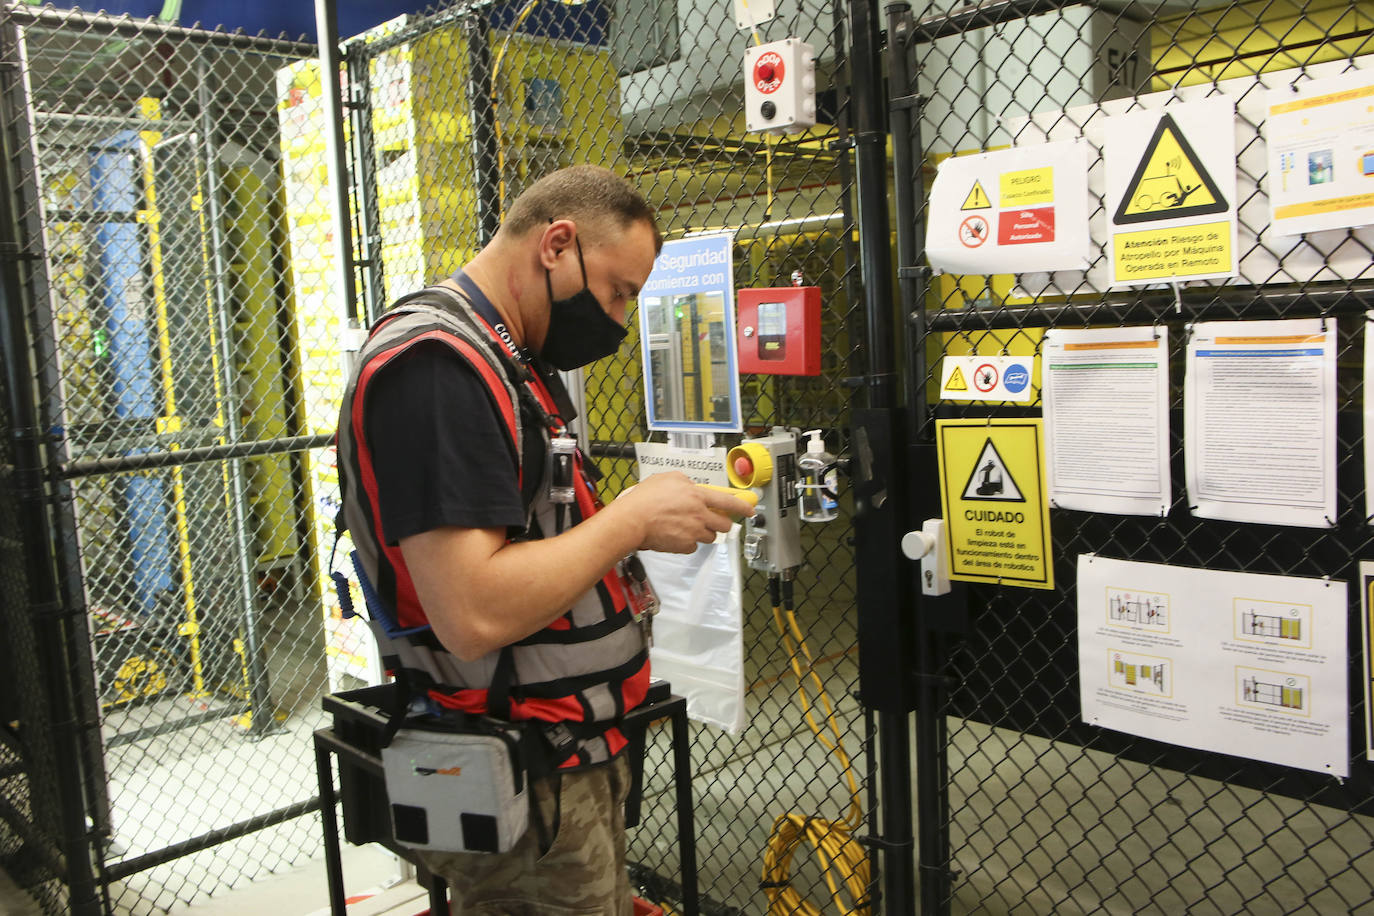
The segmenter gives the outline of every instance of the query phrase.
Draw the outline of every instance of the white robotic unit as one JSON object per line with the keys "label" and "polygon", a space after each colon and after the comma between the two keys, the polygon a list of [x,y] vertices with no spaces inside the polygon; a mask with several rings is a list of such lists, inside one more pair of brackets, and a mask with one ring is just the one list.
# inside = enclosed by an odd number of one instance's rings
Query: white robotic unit
{"label": "white robotic unit", "polygon": [[816,84],[814,51],[810,45],[795,38],[787,39],[751,47],[746,51],[744,61],[746,126],[749,131],[769,131],[796,132],[816,124]]}

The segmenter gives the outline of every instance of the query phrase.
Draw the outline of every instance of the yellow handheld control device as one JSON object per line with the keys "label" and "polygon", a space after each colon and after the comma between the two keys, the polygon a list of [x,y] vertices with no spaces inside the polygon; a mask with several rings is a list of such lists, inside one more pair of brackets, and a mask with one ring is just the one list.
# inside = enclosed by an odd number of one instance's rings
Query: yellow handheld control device
{"label": "yellow handheld control device", "polygon": [[754,490],[719,486],[707,484],[698,484],[696,485],[705,489],[717,491],[740,499],[749,504],[751,508],[757,504],[758,500],[758,495]]}

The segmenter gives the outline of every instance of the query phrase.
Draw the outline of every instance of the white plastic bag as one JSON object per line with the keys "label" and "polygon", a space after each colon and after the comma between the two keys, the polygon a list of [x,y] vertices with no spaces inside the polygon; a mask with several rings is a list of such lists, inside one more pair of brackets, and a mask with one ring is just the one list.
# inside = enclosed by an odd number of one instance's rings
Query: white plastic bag
{"label": "white plastic bag", "polygon": [[745,726],[743,641],[741,600],[740,525],[735,524],[728,534],[688,555],[643,551],[639,553],[660,601],[660,610],[654,621],[651,660],[653,676],[669,681],[675,694],[686,697],[689,717],[718,726],[735,735]]}

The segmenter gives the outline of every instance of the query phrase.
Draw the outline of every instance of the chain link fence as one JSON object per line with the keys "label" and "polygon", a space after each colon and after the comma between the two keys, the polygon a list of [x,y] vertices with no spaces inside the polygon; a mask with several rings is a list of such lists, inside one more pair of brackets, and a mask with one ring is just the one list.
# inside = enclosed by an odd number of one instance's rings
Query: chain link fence
{"label": "chain link fence", "polygon": [[[733,230],[734,287],[791,286],[794,272],[823,291],[824,366],[816,378],[742,376],[742,406],[748,434],[763,434],[774,425],[824,429],[833,452],[845,444],[849,393],[840,383],[853,371],[860,309],[852,237],[852,165],[842,143],[847,96],[841,9],[809,2],[758,28],[757,41],[796,36],[812,44],[819,62],[821,125],[784,138],[745,133],[739,59],[756,36],[713,7],[652,2],[522,3],[444,5],[384,25],[347,46],[354,186],[362,190],[355,216],[366,314],[374,316],[397,296],[450,274],[495,230],[503,209],[523,188],[554,169],[579,163],[603,164],[630,178],[658,211],[660,227],[670,241],[694,232]],[[811,656],[794,672],[787,645],[775,626],[761,576],[748,576],[744,598],[748,725],[737,735],[694,723],[691,741],[702,912],[761,913],[789,890],[824,904],[832,895],[805,835],[773,834],[775,818],[791,813],[838,822],[869,787],[862,716],[851,692],[856,684],[853,564],[843,521],[805,532],[806,566],[799,575],[797,613]],[[582,432],[603,474],[602,495],[610,498],[636,480],[632,443],[648,439],[637,314],[630,314],[630,336],[618,355],[587,368],[582,384],[586,406]],[[654,732],[647,747],[644,820],[630,835],[631,870],[643,896],[681,913],[671,762],[667,733]],[[813,721],[848,750],[849,762],[830,754],[809,726],[796,691],[803,676],[813,704],[818,683],[835,705],[834,734],[818,711]],[[697,347],[683,346],[686,368],[707,376]],[[776,863],[765,881],[761,869],[767,849]]]}
{"label": "chain link fence", "polygon": [[[314,51],[311,45],[72,12],[10,7],[4,13],[9,82],[3,112],[23,282],[6,301],[19,335],[8,339],[7,367],[36,380],[16,397],[35,417],[8,428],[36,439],[43,466],[14,497],[47,506],[47,558],[42,527],[6,527],[60,571],[61,599],[11,609],[18,708],[11,715],[30,789],[63,774],[63,750],[36,742],[45,728],[67,725],[81,745],[79,778],[58,788],[65,804],[82,806],[60,833],[58,871],[11,870],[30,889],[92,864],[105,911],[145,913],[204,896],[308,858],[318,851],[314,779],[308,737],[320,721],[327,672],[315,569],[317,515],[303,471],[327,441],[334,417],[310,416],[302,363],[312,352],[337,350],[337,337],[300,324],[290,269],[277,72]],[[26,814],[19,772],[5,784],[15,823],[46,826],[36,805]],[[64,901],[45,890],[39,893],[47,910],[89,912],[95,898]],[[68,652],[66,668],[33,672],[32,664],[55,653]],[[51,862],[24,834],[18,856]],[[6,563],[6,575],[22,576],[23,563]],[[69,713],[51,708],[68,692]]]}
{"label": "chain link fence", "polygon": [[[808,284],[822,287],[824,357],[819,377],[741,376],[746,433],[821,428],[832,453],[855,452],[850,390],[876,369],[864,295],[881,286],[859,248],[853,89],[874,62],[847,59],[858,6],[800,1],[750,30],[699,3],[518,1],[434,6],[346,42],[343,73],[354,270],[337,263],[328,197],[327,104],[313,47],[295,43],[13,5],[4,12],[5,282],[3,564],[5,727],[0,732],[0,864],[52,912],[150,912],[212,894],[317,854],[319,840],[309,734],[322,723],[321,694],[377,678],[365,631],[342,617],[326,584],[338,479],[330,447],[349,340],[397,296],[448,275],[489,238],[514,195],[549,170],[587,161],[627,174],[657,208],[666,238],[731,229],[735,288]],[[1241,571],[1350,578],[1368,545],[1360,474],[1363,312],[1374,296],[1369,231],[1345,230],[1279,246],[1267,235],[1260,88],[1370,66],[1371,21],[1345,4],[1170,3],[1100,7],[1013,1],[987,7],[888,6],[899,287],[910,334],[897,354],[908,391],[917,518],[936,517],[935,419],[1034,415],[1036,410],[939,401],[933,390],[945,355],[1041,352],[1046,328],[1151,324],[1169,328],[1173,366],[1182,366],[1188,320],[1323,316],[1338,328],[1340,516],[1329,530],[1244,525],[1193,518],[1178,484],[1164,519],[1055,510],[1053,592],[970,585],[965,614],[927,618],[918,690],[941,714],[920,717],[922,902],[928,912],[1354,912],[1371,906],[1368,768],[1358,759],[1344,783],[1270,764],[1198,752],[1084,725],[1078,713],[1074,566],[1080,553]],[[748,725],[738,734],[694,724],[691,745],[703,913],[883,912],[871,848],[902,849],[903,838],[876,826],[879,765],[872,720],[859,703],[855,501],[844,497],[838,522],[804,528],[794,631],[751,573],[744,593]],[[1214,94],[1237,98],[1240,278],[1184,284],[1178,293],[1110,288],[1099,238],[1091,270],[1043,275],[931,276],[918,261],[928,181],[943,157],[1062,137],[1085,138],[1100,169],[1102,114]],[[632,443],[648,438],[636,315],[623,353],[586,369],[584,433],[610,498],[635,480]],[[739,60],[748,44],[786,37],[809,41],[818,57],[818,126],[786,137],[745,132]],[[650,732],[642,822],[629,839],[640,895],[681,912],[669,736]],[[1183,480],[1182,378],[1171,390],[1173,478]],[[884,751],[885,792],[913,775]],[[1353,652],[1351,716],[1364,710]]]}
{"label": "chain link fence", "polygon": [[[47,513],[9,547],[44,553],[60,599],[22,598],[24,563],[5,564],[15,702],[4,747],[5,867],[52,912],[150,912],[210,895],[318,853],[309,733],[321,723],[320,695],[378,677],[364,631],[341,616],[326,583],[338,480],[330,447],[349,336],[399,295],[452,272],[492,234],[506,203],[543,173],[578,162],[603,163],[630,177],[657,208],[668,239],[707,229],[734,229],[735,287],[791,285],[795,273],[823,290],[825,357],[817,378],[743,377],[743,410],[750,435],[777,425],[823,429],[831,451],[846,450],[849,394],[842,381],[860,368],[861,308],[855,249],[843,10],[810,2],[752,31],[676,3],[524,3],[446,5],[389,23],[346,44],[344,92],[358,304],[344,301],[328,203],[327,107],[313,47],[88,14],[8,7],[4,19],[10,80],[4,106],[17,261],[7,315],[17,325],[4,358],[12,374],[33,365],[35,382],[14,395],[35,414],[5,427],[32,436],[39,486],[5,490],[16,513],[31,501]],[[856,687],[853,557],[841,522],[805,531],[806,564],[796,582],[797,629],[778,632],[762,582],[748,578],[745,599],[748,726],[738,735],[694,725],[692,740],[703,912],[759,912],[798,896],[868,907],[858,874],[829,875],[812,849],[840,843],[848,860],[865,859],[856,841],[785,825],[834,822],[860,833],[873,777]],[[820,125],[784,138],[743,132],[739,60],[748,43],[787,36],[809,40],[819,60]],[[635,479],[631,442],[647,438],[636,334],[619,355],[587,370],[585,434],[610,498]],[[650,734],[642,825],[630,837],[635,878],[646,896],[681,912],[668,735]],[[70,625],[57,642],[74,660],[42,669],[43,614]],[[45,738],[47,724],[82,755],[83,767],[47,772],[61,751]],[[71,709],[55,715],[53,680]],[[84,861],[94,866],[74,899]]]}
{"label": "chain link fence", "polygon": [[[917,108],[893,108],[898,182],[917,204],[899,219],[904,301],[912,307],[914,437],[928,464],[912,471],[935,478],[935,423],[942,418],[1039,417],[1040,377],[1027,406],[940,400],[942,360],[967,354],[1043,356],[1047,329],[1148,326],[1167,329],[1172,376],[1168,400],[1173,490],[1162,518],[1052,509],[1054,590],[969,584],[964,609],[921,630],[938,715],[919,724],[940,751],[916,766],[937,773],[931,791],[921,797],[923,911],[967,913],[1308,913],[1372,911],[1370,777],[1364,751],[1359,589],[1350,590],[1349,712],[1353,760],[1346,780],[1239,757],[1197,751],[1084,724],[1080,710],[1077,571],[1082,554],[1219,570],[1354,580],[1371,546],[1361,474],[1364,310],[1374,304],[1373,237],[1367,227],[1279,237],[1269,229],[1263,91],[1373,66],[1374,35],[1368,15],[1346,4],[1187,3],[1109,6],[1009,2],[987,7],[891,4],[888,33],[894,40],[893,97],[917,98]],[[1207,521],[1193,515],[1184,492],[1183,377],[1189,323],[1200,320],[1319,317],[1337,327],[1337,517],[1328,529]],[[1173,289],[1109,286],[1103,228],[1110,216],[1102,189],[1104,116],[1176,105],[1210,96],[1236,101],[1239,277],[1181,282]],[[938,163],[950,156],[1080,137],[1089,144],[1090,269],[1046,274],[938,275],[919,269],[930,184]],[[928,517],[942,514],[933,492],[925,499]]]}

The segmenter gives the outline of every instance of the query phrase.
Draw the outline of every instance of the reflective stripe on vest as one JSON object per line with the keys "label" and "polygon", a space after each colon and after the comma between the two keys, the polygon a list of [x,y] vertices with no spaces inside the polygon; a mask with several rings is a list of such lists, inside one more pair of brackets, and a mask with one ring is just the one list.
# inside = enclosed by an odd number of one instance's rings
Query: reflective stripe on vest
{"label": "reflective stripe on vest", "polygon": [[[387,547],[381,535],[376,480],[364,433],[363,412],[368,385],[383,367],[420,341],[441,341],[472,366],[484,383],[507,430],[519,470],[523,435],[547,436],[548,430],[522,430],[518,394],[510,378],[511,367],[487,325],[471,312],[464,298],[444,288],[463,311],[409,301],[377,325],[360,353],[357,369],[344,395],[338,439],[339,462],[345,517],[361,562],[383,599],[395,602],[394,612],[402,628],[428,624],[398,547]],[[613,570],[551,625],[512,646],[515,675],[511,690],[511,718],[555,722],[604,723],[604,733],[583,735],[577,755],[563,765],[594,763],[616,754],[626,742],[613,723],[644,700],[648,685],[648,654],[643,632],[632,620],[620,580]],[[466,663],[441,648],[432,636],[390,640],[383,653],[395,656],[403,667],[426,673],[439,686],[429,692],[437,703],[471,712],[484,712],[499,652]],[[601,507],[578,454],[576,461],[574,523],[592,515]],[[554,532],[555,512],[546,481],[540,481],[526,515],[543,533]],[[551,394],[529,373],[528,388],[546,417],[555,411]]]}

